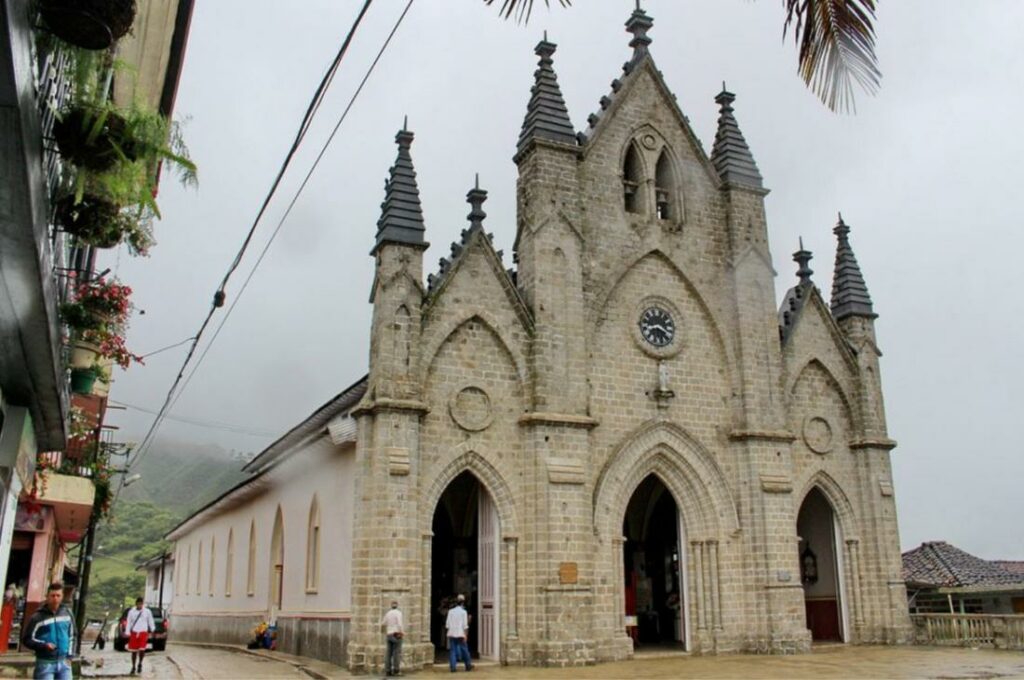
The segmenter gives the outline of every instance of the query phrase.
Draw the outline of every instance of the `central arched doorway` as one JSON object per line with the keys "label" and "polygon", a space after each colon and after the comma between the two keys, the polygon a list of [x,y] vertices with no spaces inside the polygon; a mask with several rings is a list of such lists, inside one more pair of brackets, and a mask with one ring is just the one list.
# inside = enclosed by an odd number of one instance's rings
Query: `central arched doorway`
{"label": "central arched doorway", "polygon": [[446,613],[460,593],[466,597],[466,608],[471,618],[467,643],[473,656],[488,659],[499,659],[499,524],[496,506],[489,492],[471,472],[467,471],[457,476],[447,487],[438,502],[433,517],[431,559],[431,638],[438,658],[447,658],[447,640],[445,627]]}
{"label": "central arched doorway", "polygon": [[838,533],[835,514],[826,496],[815,486],[807,495],[801,505],[797,518],[797,532],[799,539],[799,560],[801,581],[803,585],[807,626],[814,642],[844,641],[846,636],[844,622],[843,589],[840,553],[837,549]]}
{"label": "central arched doorway", "polygon": [[628,624],[627,629],[636,647],[655,646],[678,648],[686,648],[687,631],[685,627],[686,613],[683,540],[679,509],[671,493],[660,479],[653,474],[646,477],[635,490],[628,504],[622,527],[625,540],[623,552],[625,587],[625,612]]}

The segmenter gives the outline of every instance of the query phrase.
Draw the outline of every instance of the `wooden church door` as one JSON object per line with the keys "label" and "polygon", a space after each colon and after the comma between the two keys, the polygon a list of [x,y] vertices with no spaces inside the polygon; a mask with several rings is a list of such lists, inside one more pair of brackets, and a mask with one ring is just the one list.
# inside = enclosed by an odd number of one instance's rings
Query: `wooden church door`
{"label": "wooden church door", "polygon": [[482,486],[479,498],[479,523],[478,558],[479,592],[478,604],[479,620],[479,656],[486,658],[498,658],[498,607],[497,596],[499,580],[498,575],[498,520],[496,508],[490,496]]}

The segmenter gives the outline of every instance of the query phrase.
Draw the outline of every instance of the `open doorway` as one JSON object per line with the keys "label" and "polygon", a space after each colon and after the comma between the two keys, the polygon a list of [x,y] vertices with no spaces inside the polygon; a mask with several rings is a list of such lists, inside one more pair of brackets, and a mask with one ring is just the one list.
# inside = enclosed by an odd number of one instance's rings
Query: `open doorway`
{"label": "open doorway", "polygon": [[815,488],[808,493],[799,510],[797,521],[797,533],[799,537],[799,547],[800,573],[804,591],[807,626],[815,642],[838,642],[844,640],[841,591],[841,566],[837,548],[837,533],[834,512],[830,503],[819,489]]}
{"label": "open doorway", "polygon": [[496,508],[490,494],[474,475],[467,471],[455,478],[444,491],[434,512],[433,523],[431,578],[431,638],[438,659],[447,659],[447,639],[445,625],[448,610],[455,605],[456,597],[460,594],[466,598],[465,607],[471,619],[467,643],[474,658],[497,659],[499,655],[498,642],[499,527]]}
{"label": "open doorway", "polygon": [[624,545],[625,609],[628,624],[627,629],[636,647],[651,646],[685,648],[685,592],[681,569],[684,555],[681,549],[679,512],[674,498],[663,482],[651,474],[637,487],[628,505],[623,524]]}

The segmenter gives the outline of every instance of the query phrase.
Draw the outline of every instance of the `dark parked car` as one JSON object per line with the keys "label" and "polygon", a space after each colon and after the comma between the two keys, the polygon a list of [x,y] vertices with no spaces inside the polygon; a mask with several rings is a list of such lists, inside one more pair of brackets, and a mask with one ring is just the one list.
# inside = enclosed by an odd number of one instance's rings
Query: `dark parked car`
{"label": "dark parked car", "polygon": [[[155,627],[154,632],[149,635],[147,648],[157,652],[165,650],[169,626],[169,617],[166,611],[151,606]],[[127,615],[133,607],[127,607],[121,615],[117,627],[117,634],[114,640],[114,648],[118,651],[126,651],[129,636],[127,630]]]}

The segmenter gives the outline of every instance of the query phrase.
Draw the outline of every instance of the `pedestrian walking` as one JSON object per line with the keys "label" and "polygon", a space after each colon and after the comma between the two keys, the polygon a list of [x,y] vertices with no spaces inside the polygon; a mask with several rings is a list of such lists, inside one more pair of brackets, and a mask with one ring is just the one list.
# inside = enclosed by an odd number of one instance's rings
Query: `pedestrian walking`
{"label": "pedestrian walking", "polygon": [[46,601],[31,617],[23,629],[22,644],[35,652],[35,664],[33,677],[37,680],[72,680],[72,671],[70,661],[74,644],[75,626],[74,619],[69,609],[63,603],[63,583],[53,582],[47,589]]}
{"label": "pedestrian walking", "polygon": [[149,634],[155,631],[155,623],[151,610],[144,605],[143,597],[137,597],[135,603],[135,607],[129,610],[126,619],[126,631],[129,635],[128,648],[131,653],[132,668],[130,674],[142,673],[142,665],[148,642]]}
{"label": "pedestrian walking", "polygon": [[401,653],[404,634],[403,617],[397,601],[392,600],[390,609],[384,614],[381,623],[386,636],[385,671],[387,676],[400,676]]}
{"label": "pedestrian walking", "polygon": [[456,606],[448,611],[446,623],[447,635],[449,643],[449,653],[450,671],[454,673],[457,669],[457,664],[461,658],[464,662],[466,671],[471,671],[473,668],[467,644],[467,637],[469,624],[468,615],[465,609],[465,597],[459,593],[456,599]]}

